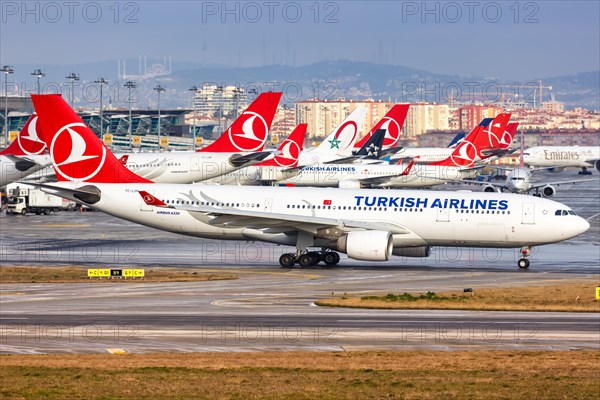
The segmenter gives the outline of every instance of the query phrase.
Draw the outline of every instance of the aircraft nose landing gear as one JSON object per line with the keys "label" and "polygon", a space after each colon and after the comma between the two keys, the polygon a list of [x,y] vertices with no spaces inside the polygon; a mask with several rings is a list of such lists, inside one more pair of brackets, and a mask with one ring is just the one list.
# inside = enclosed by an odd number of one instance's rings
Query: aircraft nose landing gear
{"label": "aircraft nose landing gear", "polygon": [[520,253],[522,257],[522,258],[519,259],[517,264],[520,269],[523,270],[527,269],[530,265],[530,261],[526,258],[529,257],[532,253],[532,247],[530,246],[525,246],[521,248]]}

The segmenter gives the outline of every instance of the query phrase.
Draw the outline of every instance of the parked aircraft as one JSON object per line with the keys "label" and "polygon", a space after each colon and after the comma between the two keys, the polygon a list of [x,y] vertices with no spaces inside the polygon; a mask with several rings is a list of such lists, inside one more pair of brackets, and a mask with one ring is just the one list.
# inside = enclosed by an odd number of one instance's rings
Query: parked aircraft
{"label": "parked aircraft", "polygon": [[[356,190],[272,187],[247,187],[241,195],[238,187],[213,185],[154,184],[126,169],[58,95],[32,95],[34,105],[43,123],[42,129],[60,182],[53,184],[38,184],[44,191],[74,200],[117,217],[163,230],[193,236],[237,240],[255,240],[296,246],[296,254],[282,254],[279,264],[288,268],[297,262],[304,267],[323,261],[329,265],[339,262],[338,250],[352,258],[367,261],[387,261],[392,255],[424,257],[429,256],[430,246],[521,248],[520,268],[528,268],[531,246],[558,242],[581,234],[589,228],[589,223],[564,205],[547,199],[510,194],[461,192]],[[81,136],[87,145],[82,152],[68,137],[74,134]],[[308,251],[319,247],[321,251]]]}
{"label": "parked aircraft", "polygon": [[594,168],[600,172],[600,146],[539,146],[529,148],[524,151],[524,161],[526,166],[541,168],[549,168],[554,172],[560,172],[567,167],[577,167],[582,169],[578,174],[585,175],[592,175],[588,168]]}

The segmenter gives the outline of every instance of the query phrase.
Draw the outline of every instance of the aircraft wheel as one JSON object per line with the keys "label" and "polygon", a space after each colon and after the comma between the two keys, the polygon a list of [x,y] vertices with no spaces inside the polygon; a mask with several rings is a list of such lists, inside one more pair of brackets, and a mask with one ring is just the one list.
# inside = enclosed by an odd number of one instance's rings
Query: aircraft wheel
{"label": "aircraft wheel", "polygon": [[308,253],[307,253],[300,255],[298,258],[298,262],[301,267],[304,268],[312,266],[315,262],[315,258],[311,255]]}
{"label": "aircraft wheel", "polygon": [[340,257],[338,253],[334,252],[326,252],[324,256],[324,260],[327,265],[335,265],[339,263],[340,259]]}
{"label": "aircraft wheel", "polygon": [[282,268],[292,268],[296,261],[294,255],[288,253],[287,253],[280,255],[279,262]]}
{"label": "aircraft wheel", "polygon": [[523,270],[528,268],[530,266],[530,262],[528,259],[522,258],[523,259],[519,259],[518,263],[518,267]]}

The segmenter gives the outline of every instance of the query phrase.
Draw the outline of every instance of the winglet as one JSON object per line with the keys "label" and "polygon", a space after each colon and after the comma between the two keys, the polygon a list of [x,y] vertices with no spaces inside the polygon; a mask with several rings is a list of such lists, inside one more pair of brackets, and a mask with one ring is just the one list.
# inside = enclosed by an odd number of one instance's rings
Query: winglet
{"label": "winglet", "polygon": [[146,191],[138,191],[141,196],[143,200],[147,205],[159,207],[169,208],[169,205],[168,205],[162,201]]}
{"label": "winglet", "polygon": [[408,165],[406,169],[403,171],[401,175],[404,176],[409,174],[413,167],[415,163],[414,158]]}

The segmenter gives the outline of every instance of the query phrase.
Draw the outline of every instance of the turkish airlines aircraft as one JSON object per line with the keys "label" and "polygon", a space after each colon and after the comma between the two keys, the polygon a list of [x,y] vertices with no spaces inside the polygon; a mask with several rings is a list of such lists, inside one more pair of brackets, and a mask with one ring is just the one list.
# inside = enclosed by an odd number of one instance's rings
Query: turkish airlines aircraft
{"label": "turkish airlines aircraft", "polygon": [[368,108],[364,107],[358,107],[349,114],[322,142],[318,147],[301,152],[299,163],[301,165],[308,165],[318,163],[326,163],[334,160],[351,156],[353,147],[357,137],[359,128],[363,125],[364,119]]}
{"label": "turkish airlines aircraft", "polygon": [[45,142],[38,136],[37,124],[38,116],[34,113],[26,123],[16,139],[4,150],[0,154],[0,188],[8,184],[22,179],[39,171],[46,166],[51,164],[50,156],[44,153],[46,146]]}
{"label": "turkish airlines aircraft", "polygon": [[416,164],[413,160],[406,164],[318,164],[304,167],[300,169],[283,171],[288,177],[278,182],[300,186],[335,187],[346,188],[413,187],[427,187],[474,176],[475,172],[473,168],[477,160],[484,159],[488,157],[484,152],[490,141],[491,132],[504,132],[510,115],[502,114],[491,122],[485,121],[474,129],[453,151],[448,158],[439,162],[427,164]]}
{"label": "turkish airlines aircraft", "polygon": [[525,164],[532,167],[547,168],[549,167],[558,172],[562,171],[565,167],[577,167],[581,168],[580,174],[585,175],[589,175],[592,173],[586,168],[594,168],[600,172],[600,146],[539,146],[526,149],[524,153],[524,160]]}
{"label": "turkish airlines aircraft", "polygon": [[292,168],[297,166],[300,155],[302,151],[307,129],[307,124],[299,124],[292,132],[288,138],[278,147],[278,152],[273,159],[266,161],[208,180],[201,183],[214,184],[256,185],[264,184],[281,179],[283,176],[281,171],[288,168]]}
{"label": "turkish airlines aircraft", "polygon": [[392,107],[376,125],[359,141],[354,146],[354,150],[357,151],[363,147],[368,140],[377,130],[382,129],[386,130],[383,145],[383,149],[389,149],[394,148],[397,146],[408,111],[409,107],[409,104],[397,104]]}
{"label": "turkish airlines aircraft", "polygon": [[[217,177],[273,157],[271,152],[263,151],[272,122],[282,93],[268,92],[259,95],[250,105],[215,142],[205,148],[192,152],[138,153],[119,153],[115,154],[127,167],[138,175],[158,183],[189,183],[201,181]],[[79,140],[76,135],[72,135],[73,140]]]}
{"label": "turkish airlines aircraft", "polygon": [[[125,168],[71,109],[60,105],[64,104],[59,95],[31,95],[40,118],[59,181],[55,184],[35,184],[47,192],[74,200],[117,217],[162,230],[200,237],[237,240],[255,240],[296,246],[297,254],[283,254],[280,258],[280,265],[291,268],[297,261],[301,266],[313,265],[321,261],[331,265],[339,262],[339,256],[334,250],[346,253],[350,258],[372,261],[388,261],[392,255],[420,257],[429,256],[430,246],[465,246],[502,248],[521,247],[520,268],[528,268],[531,246],[559,242],[581,234],[589,228],[589,223],[564,205],[547,199],[509,194],[423,191],[329,190],[314,188],[248,187],[240,197],[239,188],[233,186],[205,185],[154,184]],[[71,131],[85,139],[86,150],[75,159]],[[321,248],[321,251],[308,251],[309,248]]]}
{"label": "turkish airlines aircraft", "polygon": [[[501,132],[491,127],[485,131],[488,135],[488,143],[483,145],[481,151],[489,157],[494,155],[494,158],[488,158],[488,162],[498,158],[498,156],[507,154],[510,147],[515,136],[517,125],[514,123],[507,123],[505,132]],[[421,163],[428,163],[440,161],[445,159],[451,155],[455,148],[450,146],[445,148],[435,148],[431,147],[419,148],[403,148],[399,151],[391,158],[390,162],[397,162],[398,159],[407,158],[412,158]],[[502,123],[499,118],[510,120],[510,114],[500,114],[494,119],[490,118],[484,119],[480,125],[486,125],[493,120],[499,121],[496,123]],[[464,139],[469,140],[469,134],[464,138],[457,142],[457,147]]]}

